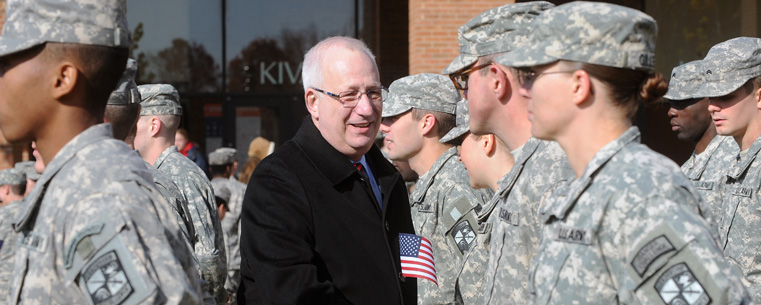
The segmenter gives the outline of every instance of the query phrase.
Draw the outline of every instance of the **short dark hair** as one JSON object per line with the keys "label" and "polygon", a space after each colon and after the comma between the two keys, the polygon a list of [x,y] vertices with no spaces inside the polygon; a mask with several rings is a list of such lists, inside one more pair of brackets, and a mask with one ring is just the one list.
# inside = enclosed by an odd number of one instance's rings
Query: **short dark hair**
{"label": "short dark hair", "polygon": [[21,196],[25,193],[26,189],[26,183],[18,185],[14,185],[6,184],[9,186],[11,193],[15,194],[13,195]]}
{"label": "short dark hair", "polygon": [[107,101],[110,94],[115,88],[117,83],[125,69],[129,51],[127,48],[118,48],[102,46],[65,43],[46,42],[44,52],[48,58],[55,60],[59,60],[64,58],[73,60],[77,64],[81,74],[80,82],[85,87],[86,106],[100,116],[104,112]]}
{"label": "short dark hair", "polygon": [[437,111],[420,109],[418,108],[412,108],[411,114],[413,119],[417,121],[423,118],[427,114],[431,114],[435,117],[436,121],[436,131],[439,138],[443,138],[450,130],[456,126],[456,117],[455,115]]}
{"label": "short dark hair", "polygon": [[227,169],[227,167],[229,167],[232,165],[230,164],[225,164],[223,165],[211,165],[209,166],[211,175],[213,176],[218,175],[222,175],[226,173]]}
{"label": "short dark hair", "polygon": [[128,104],[124,105],[107,105],[104,114],[104,118],[111,123],[113,131],[113,135],[115,139],[124,140],[126,139],[133,127],[134,128],[139,117],[140,104]]}

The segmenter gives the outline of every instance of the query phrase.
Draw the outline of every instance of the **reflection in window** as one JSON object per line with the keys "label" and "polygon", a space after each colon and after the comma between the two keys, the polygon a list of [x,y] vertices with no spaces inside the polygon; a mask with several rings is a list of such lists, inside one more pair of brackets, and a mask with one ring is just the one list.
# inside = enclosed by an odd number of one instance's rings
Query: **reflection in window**
{"label": "reflection in window", "polygon": [[227,48],[228,70],[227,89],[232,92],[247,92],[264,93],[297,92],[301,90],[301,62],[306,51],[323,38],[336,35],[357,36],[357,30],[355,10],[358,0],[320,0],[316,1],[284,0],[275,2],[269,1],[227,0]]}

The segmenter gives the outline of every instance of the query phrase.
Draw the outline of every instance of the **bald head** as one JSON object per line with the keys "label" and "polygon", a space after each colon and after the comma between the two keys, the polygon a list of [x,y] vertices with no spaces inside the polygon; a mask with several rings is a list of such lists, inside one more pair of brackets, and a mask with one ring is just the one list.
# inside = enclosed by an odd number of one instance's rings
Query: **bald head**
{"label": "bald head", "polygon": [[349,37],[336,36],[324,39],[310,49],[305,56],[302,68],[302,77],[304,89],[315,87],[321,87],[324,81],[323,68],[322,64],[326,62],[333,63],[333,60],[325,60],[329,54],[334,54],[332,51],[340,48],[360,52],[366,54],[375,66],[376,73],[378,71],[374,56],[365,43],[357,39]]}

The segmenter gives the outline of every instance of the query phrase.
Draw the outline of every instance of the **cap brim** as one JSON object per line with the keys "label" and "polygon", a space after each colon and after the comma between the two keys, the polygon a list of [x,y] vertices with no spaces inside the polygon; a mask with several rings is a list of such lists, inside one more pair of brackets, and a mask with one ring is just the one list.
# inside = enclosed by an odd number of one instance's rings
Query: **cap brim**
{"label": "cap brim", "polygon": [[460,137],[465,134],[469,131],[469,125],[465,125],[463,126],[457,126],[453,128],[443,137],[438,141],[441,143],[447,143]]}
{"label": "cap brim", "polygon": [[442,74],[447,75],[454,73],[472,65],[477,62],[479,56],[467,54],[459,54],[442,72]]}
{"label": "cap brim", "polygon": [[704,83],[698,91],[696,95],[704,97],[718,97],[727,95],[735,91],[744,85],[749,79],[736,79],[738,80],[729,81],[725,80],[719,81],[709,81]]}
{"label": "cap brim", "polygon": [[3,57],[20,52],[42,44],[46,42],[41,40],[35,39],[23,39],[0,36],[0,57]]}
{"label": "cap brim", "polygon": [[398,115],[406,112],[412,109],[413,107],[409,105],[405,105],[391,101],[386,101],[388,102],[384,102],[383,106],[382,117],[390,117]]}
{"label": "cap brim", "polygon": [[544,65],[558,61],[561,59],[548,55],[544,50],[549,46],[543,43],[535,44],[530,43],[522,47],[508,52],[496,58],[494,61],[501,65],[511,67],[528,67]]}

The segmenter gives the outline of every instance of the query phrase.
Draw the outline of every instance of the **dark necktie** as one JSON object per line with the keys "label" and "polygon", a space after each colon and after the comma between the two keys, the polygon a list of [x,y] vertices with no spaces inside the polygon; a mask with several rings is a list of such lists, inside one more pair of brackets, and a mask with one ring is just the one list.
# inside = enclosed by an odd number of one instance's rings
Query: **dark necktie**
{"label": "dark necktie", "polygon": [[[364,179],[368,179],[367,171],[366,170],[362,164],[363,163],[358,162],[354,163],[353,164]],[[369,180],[368,181],[369,183]]]}

